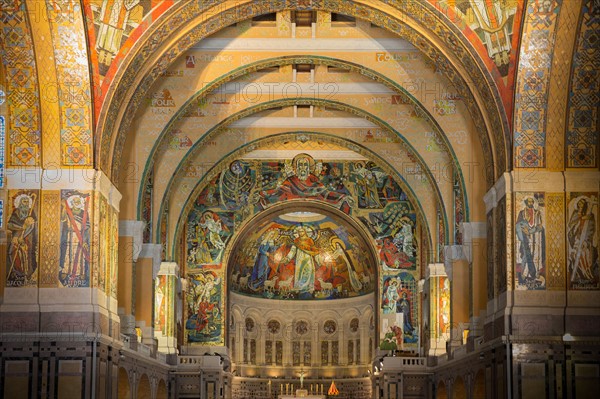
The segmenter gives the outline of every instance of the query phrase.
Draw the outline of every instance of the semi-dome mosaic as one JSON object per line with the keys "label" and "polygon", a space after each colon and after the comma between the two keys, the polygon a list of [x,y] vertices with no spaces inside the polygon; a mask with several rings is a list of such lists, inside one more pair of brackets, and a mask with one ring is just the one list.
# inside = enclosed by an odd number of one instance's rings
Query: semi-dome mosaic
{"label": "semi-dome mosaic", "polygon": [[333,299],[353,297],[373,292],[374,272],[374,261],[369,259],[369,249],[354,227],[337,222],[329,216],[314,212],[289,212],[281,214],[261,223],[237,245],[232,256],[229,281],[232,290],[241,294],[274,299]]}

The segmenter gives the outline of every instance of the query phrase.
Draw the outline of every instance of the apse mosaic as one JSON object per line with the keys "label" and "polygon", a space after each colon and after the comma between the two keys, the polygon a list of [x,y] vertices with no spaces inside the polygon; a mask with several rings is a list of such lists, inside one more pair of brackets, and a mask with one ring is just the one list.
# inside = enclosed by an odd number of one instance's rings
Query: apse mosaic
{"label": "apse mosaic", "polygon": [[[400,276],[410,307],[414,293],[415,279],[419,272],[418,263],[421,231],[414,207],[398,183],[378,165],[369,161],[320,161],[307,154],[302,153],[288,160],[235,160],[225,169],[206,182],[193,203],[184,228],[186,275],[192,287],[205,272],[223,273],[225,251],[239,226],[251,216],[276,204],[298,200],[316,200],[356,217],[373,238],[380,268],[391,276]],[[375,270],[370,269],[367,249],[356,232],[341,227],[327,216],[319,214],[306,216],[291,210],[258,227],[231,256],[228,280],[231,289],[245,295],[281,299],[332,299],[358,296],[372,291],[375,286]],[[188,295],[188,332],[198,319],[199,304],[205,302],[203,310],[218,308],[221,313],[224,300],[223,278],[212,278],[213,294],[200,301]],[[212,344],[224,338],[218,335],[221,327],[207,330],[202,327],[202,333],[187,335],[190,343]],[[407,346],[416,341],[417,328],[404,334]],[[417,323],[416,310],[411,309],[411,323]]]}
{"label": "apse mosaic", "polygon": [[261,226],[257,226],[255,232],[245,239],[242,247],[237,250],[232,261],[230,283],[233,290],[247,295],[278,299],[329,299],[351,297],[372,292],[375,274],[368,262],[361,258],[369,251],[356,232],[324,215],[310,212],[294,212],[280,215]]}
{"label": "apse mosaic", "polygon": [[567,225],[567,259],[569,288],[575,290],[588,290],[600,288],[600,274],[598,258],[598,233],[596,223],[598,216],[598,193],[586,193],[572,192],[568,194]]}
{"label": "apse mosaic", "polygon": [[526,193],[520,192],[515,194],[515,205],[516,209],[515,232],[516,248],[515,265],[516,287],[518,289],[540,290],[546,288],[546,233],[545,194],[540,192],[532,193]]}

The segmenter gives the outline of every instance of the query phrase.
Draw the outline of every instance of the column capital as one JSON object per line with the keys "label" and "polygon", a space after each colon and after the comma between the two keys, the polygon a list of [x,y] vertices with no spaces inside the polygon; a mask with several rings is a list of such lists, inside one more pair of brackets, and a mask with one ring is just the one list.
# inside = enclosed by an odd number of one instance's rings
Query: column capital
{"label": "column capital", "polygon": [[145,226],[145,222],[136,220],[119,220],[119,237],[133,237],[133,252],[132,256],[133,262],[136,262],[139,256],[142,249],[143,243],[143,233]]}
{"label": "column capital", "polygon": [[179,265],[175,262],[161,262],[160,267],[158,273],[158,275],[170,275],[178,277],[179,275],[180,270]]}
{"label": "column capital", "polygon": [[153,272],[153,278],[154,280],[157,276],[161,266],[162,250],[162,244],[143,244],[139,257],[142,258],[150,258],[154,261],[152,262]]}
{"label": "column capital", "polygon": [[427,278],[436,277],[446,277],[447,275],[445,269],[445,267],[443,263],[433,263],[428,265],[427,272]]}

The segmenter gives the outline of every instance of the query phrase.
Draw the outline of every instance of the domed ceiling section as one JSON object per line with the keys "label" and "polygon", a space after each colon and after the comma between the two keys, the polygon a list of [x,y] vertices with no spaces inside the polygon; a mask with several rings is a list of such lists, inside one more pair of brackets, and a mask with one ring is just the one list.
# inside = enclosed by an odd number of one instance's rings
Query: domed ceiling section
{"label": "domed ceiling section", "polygon": [[229,262],[230,282],[231,290],[245,295],[275,299],[336,299],[360,296],[374,292],[376,262],[368,244],[354,226],[322,213],[311,211],[283,211],[284,212],[250,226],[248,234],[236,244]]}

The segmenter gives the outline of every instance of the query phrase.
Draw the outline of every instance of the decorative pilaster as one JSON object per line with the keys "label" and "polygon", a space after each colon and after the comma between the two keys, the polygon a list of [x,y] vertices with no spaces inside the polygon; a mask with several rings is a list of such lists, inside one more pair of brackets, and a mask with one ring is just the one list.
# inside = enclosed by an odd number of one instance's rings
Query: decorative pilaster
{"label": "decorative pilaster", "polygon": [[176,331],[176,326],[175,303],[177,291],[177,281],[179,278],[179,266],[173,262],[162,262],[155,281],[154,302],[154,327],[155,335],[158,339],[158,351],[169,354],[176,353],[177,342]]}

